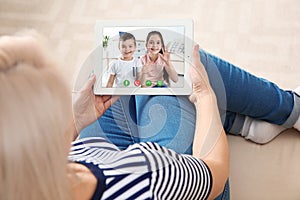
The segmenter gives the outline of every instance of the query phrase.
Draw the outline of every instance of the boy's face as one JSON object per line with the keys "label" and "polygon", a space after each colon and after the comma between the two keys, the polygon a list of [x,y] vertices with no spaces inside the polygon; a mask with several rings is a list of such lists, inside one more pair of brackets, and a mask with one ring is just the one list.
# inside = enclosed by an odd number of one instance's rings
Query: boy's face
{"label": "boy's face", "polygon": [[132,59],[134,53],[136,49],[136,46],[134,42],[134,39],[127,39],[129,40],[121,41],[120,40],[119,48],[123,57],[123,59]]}
{"label": "boy's face", "polygon": [[147,48],[148,52],[154,54],[158,54],[162,48],[162,42],[159,36],[160,35],[155,34],[151,36],[150,36],[149,40],[147,44]]}

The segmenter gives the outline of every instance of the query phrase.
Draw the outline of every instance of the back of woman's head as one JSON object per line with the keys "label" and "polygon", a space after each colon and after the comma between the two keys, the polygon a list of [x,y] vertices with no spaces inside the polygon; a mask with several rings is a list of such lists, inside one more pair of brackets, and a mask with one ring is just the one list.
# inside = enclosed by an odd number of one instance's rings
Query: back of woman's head
{"label": "back of woman's head", "polygon": [[68,199],[69,195],[66,176],[66,156],[64,140],[64,133],[71,117],[70,97],[68,88],[66,84],[55,68],[55,64],[48,56],[44,47],[35,36],[15,36],[7,37],[0,37],[0,199]]}

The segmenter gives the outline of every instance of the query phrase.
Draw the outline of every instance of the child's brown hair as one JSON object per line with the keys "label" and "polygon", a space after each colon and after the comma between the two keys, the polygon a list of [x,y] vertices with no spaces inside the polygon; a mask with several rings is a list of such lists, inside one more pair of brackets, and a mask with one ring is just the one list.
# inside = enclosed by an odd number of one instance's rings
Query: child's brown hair
{"label": "child's brown hair", "polygon": [[119,40],[119,45],[121,41],[125,41],[131,39],[135,40],[134,41],[134,45],[136,46],[136,40],[133,34],[126,32],[122,34],[121,33]]}

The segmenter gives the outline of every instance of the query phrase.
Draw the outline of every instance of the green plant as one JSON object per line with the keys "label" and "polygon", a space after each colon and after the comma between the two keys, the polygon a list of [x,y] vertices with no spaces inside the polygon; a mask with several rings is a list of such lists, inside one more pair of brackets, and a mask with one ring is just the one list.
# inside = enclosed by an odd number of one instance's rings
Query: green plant
{"label": "green plant", "polygon": [[109,36],[104,36],[103,40],[102,41],[103,48],[106,48],[108,46]]}

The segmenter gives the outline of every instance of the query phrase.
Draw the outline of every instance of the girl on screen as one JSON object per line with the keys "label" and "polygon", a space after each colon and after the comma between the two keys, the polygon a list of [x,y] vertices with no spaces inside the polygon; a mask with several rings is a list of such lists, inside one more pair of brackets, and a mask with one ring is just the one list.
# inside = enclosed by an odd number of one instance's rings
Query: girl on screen
{"label": "girl on screen", "polygon": [[163,87],[170,86],[170,78],[174,82],[178,82],[178,75],[174,67],[170,61],[170,54],[166,48],[163,39],[162,34],[158,31],[152,31],[147,34],[146,43],[147,53],[141,57],[142,66],[143,65],[141,73],[141,81],[142,87]]}

